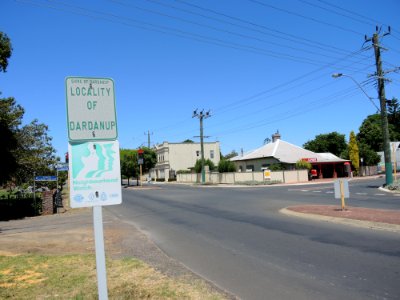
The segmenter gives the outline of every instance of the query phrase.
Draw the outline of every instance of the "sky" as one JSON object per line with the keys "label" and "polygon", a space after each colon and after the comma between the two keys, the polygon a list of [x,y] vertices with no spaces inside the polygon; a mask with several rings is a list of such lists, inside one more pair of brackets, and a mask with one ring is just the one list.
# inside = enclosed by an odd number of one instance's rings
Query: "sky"
{"label": "sky", "polygon": [[[24,124],[36,119],[49,126],[49,132],[58,155],[63,157],[68,148],[68,138],[66,104],[66,78],[72,76],[113,79],[117,113],[118,137],[121,148],[135,149],[148,145],[148,136],[151,146],[165,142],[199,141],[200,129],[199,118],[192,118],[194,110],[210,112],[210,117],[204,120],[204,135],[207,142],[220,141],[222,154],[251,150],[260,147],[278,130],[284,141],[300,146],[319,135],[335,131],[346,136],[347,141],[352,130],[356,133],[366,116],[376,113],[379,103],[374,74],[376,70],[374,51],[370,38],[379,30],[383,68],[387,71],[385,87],[387,99],[400,98],[400,37],[400,0],[285,0],[281,1],[263,0],[102,0],[95,1],[62,0],[1,0],[0,30],[8,35],[14,48],[6,73],[0,73],[0,97],[14,97],[25,109]],[[332,78],[332,73],[344,73],[346,77]]]}

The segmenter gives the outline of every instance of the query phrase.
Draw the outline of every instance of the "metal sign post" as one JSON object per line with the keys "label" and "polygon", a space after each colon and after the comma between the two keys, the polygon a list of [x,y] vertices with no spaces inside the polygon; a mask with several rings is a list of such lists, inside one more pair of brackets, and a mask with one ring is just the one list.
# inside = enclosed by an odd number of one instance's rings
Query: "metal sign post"
{"label": "metal sign post", "polygon": [[107,78],[67,77],[66,84],[67,124],[69,141],[70,199],[71,207],[93,207],[93,221],[95,241],[96,260],[99,300],[108,300],[103,227],[102,206],[107,205],[120,204],[122,200],[119,149],[115,103],[114,84],[113,79]]}
{"label": "metal sign post", "polygon": [[336,199],[341,199],[341,209],[344,210],[345,210],[345,198],[349,198],[349,189],[348,180],[343,179],[339,179],[334,182],[334,186],[335,196]]}

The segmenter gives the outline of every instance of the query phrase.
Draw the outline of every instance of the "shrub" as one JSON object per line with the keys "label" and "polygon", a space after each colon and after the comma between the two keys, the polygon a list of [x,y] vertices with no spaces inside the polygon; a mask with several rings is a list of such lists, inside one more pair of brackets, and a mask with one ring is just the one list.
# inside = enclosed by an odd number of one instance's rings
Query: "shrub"
{"label": "shrub", "polygon": [[228,160],[223,159],[219,162],[218,166],[218,170],[220,173],[231,172],[236,172],[236,166],[233,162]]}
{"label": "shrub", "polygon": [[303,160],[300,160],[296,162],[296,169],[299,170],[304,169],[311,170],[312,167],[311,163],[308,162]]}
{"label": "shrub", "polygon": [[280,163],[276,163],[274,164],[273,164],[268,168],[272,171],[279,171],[286,170],[286,168],[284,164]]}
{"label": "shrub", "polygon": [[180,174],[190,174],[191,172],[191,170],[179,170],[175,173]]}
{"label": "shrub", "polygon": [[[215,169],[215,166],[213,162],[209,159],[205,160],[204,163],[205,167],[207,165],[209,166],[209,170],[212,171]],[[195,165],[194,168],[196,173],[201,173],[201,159],[200,159],[198,160],[197,160]]]}

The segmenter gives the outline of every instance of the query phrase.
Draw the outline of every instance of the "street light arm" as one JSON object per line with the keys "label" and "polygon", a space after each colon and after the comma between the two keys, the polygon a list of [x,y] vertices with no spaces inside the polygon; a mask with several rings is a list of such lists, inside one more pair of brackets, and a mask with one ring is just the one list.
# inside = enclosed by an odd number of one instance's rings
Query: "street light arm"
{"label": "street light arm", "polygon": [[332,76],[333,78],[346,77],[350,78],[359,88],[371,102],[375,107],[378,111],[379,113],[380,111],[380,110],[378,106],[374,103],[373,98],[369,96],[361,85],[351,76],[341,73],[336,73],[332,74]]}

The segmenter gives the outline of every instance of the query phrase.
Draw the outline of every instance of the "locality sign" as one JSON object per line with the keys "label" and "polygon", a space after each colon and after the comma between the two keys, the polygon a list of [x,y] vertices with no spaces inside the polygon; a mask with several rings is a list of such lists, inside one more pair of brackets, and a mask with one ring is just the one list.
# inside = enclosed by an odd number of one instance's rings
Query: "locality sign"
{"label": "locality sign", "polygon": [[116,140],[118,136],[115,104],[114,83],[112,79],[108,78],[72,77],[66,77],[67,121],[69,141],[111,140]]}

